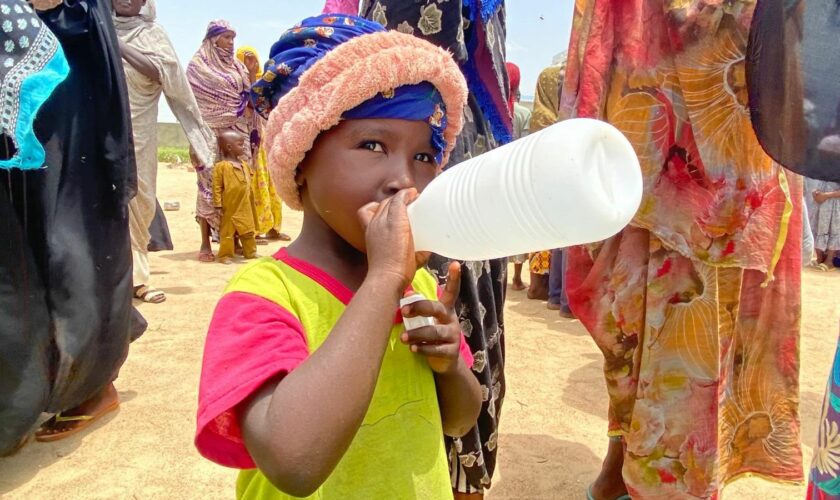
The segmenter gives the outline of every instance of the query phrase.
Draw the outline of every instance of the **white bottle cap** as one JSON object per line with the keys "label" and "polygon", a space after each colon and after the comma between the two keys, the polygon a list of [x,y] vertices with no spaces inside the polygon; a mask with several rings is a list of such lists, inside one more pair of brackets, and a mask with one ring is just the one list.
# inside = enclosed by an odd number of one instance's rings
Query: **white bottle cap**
{"label": "white bottle cap", "polygon": [[[403,317],[403,321],[406,331],[408,331],[428,326],[434,326],[436,323],[433,317],[418,316],[410,318]],[[425,296],[418,294],[414,294],[400,300],[400,309],[406,306],[423,301],[428,300]]]}

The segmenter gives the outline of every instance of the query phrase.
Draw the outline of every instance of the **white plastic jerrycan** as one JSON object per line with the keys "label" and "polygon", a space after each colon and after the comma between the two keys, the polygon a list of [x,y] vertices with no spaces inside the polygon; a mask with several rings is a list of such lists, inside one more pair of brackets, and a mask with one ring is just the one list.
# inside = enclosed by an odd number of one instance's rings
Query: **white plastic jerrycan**
{"label": "white plastic jerrycan", "polygon": [[600,241],[615,235],[631,221],[641,203],[643,183],[639,161],[629,141],[614,127],[604,122],[591,119],[570,119],[457,165],[438,176],[408,208],[416,250],[433,252],[449,258],[464,260],[483,260]]}

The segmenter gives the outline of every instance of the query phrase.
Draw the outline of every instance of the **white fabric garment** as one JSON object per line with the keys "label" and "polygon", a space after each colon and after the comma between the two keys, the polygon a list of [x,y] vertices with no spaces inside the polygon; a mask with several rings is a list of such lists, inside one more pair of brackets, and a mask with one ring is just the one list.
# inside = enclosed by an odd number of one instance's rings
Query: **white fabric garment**
{"label": "white fabric garment", "polygon": [[139,286],[144,284],[148,286],[150,278],[150,269],[148,257],[148,252],[140,252],[132,249],[133,265],[133,280],[134,286]]}
{"label": "white fabric garment", "polygon": [[[132,249],[135,253],[146,254],[150,238],[149,229],[155,214],[157,165],[157,130],[158,104],[161,94],[165,96],[169,105],[182,127],[191,145],[202,162],[207,165],[215,164],[216,137],[203,121],[190,86],[170,40],[163,28],[155,22],[156,12],[154,0],[149,0],[138,16],[129,18],[115,17],[114,22],[117,33],[121,41],[147,56],[161,75],[161,82],[153,81],[142,74],[124,60],[124,65],[131,109],[137,167],[138,193],[130,203],[130,226]],[[136,272],[134,286],[148,285],[147,280],[138,282]]]}

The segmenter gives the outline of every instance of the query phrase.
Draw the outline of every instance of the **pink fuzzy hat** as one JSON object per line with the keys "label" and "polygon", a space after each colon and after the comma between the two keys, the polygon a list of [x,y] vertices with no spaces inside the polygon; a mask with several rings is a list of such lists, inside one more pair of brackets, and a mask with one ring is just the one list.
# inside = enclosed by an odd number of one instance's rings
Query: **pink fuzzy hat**
{"label": "pink fuzzy hat", "polygon": [[298,187],[295,182],[295,171],[321,132],[331,129],[341,121],[343,113],[356,107],[378,94],[403,86],[427,82],[433,85],[442,96],[446,109],[448,125],[444,133],[446,147],[440,167],[444,166],[463,126],[463,111],[467,97],[467,86],[461,71],[449,53],[420,38],[394,31],[365,34],[351,39],[335,47],[305,71],[300,77],[298,85],[283,96],[277,103],[269,117],[264,143],[273,180],[282,199],[292,209],[303,210]]}

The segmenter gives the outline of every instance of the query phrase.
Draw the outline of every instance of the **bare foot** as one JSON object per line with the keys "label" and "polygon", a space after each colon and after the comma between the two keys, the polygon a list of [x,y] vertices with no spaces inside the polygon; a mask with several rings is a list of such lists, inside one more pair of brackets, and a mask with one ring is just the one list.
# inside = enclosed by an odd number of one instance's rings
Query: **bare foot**
{"label": "bare foot", "polygon": [[602,468],[598,477],[590,487],[589,492],[593,500],[613,500],[628,494],[626,486],[623,479],[622,472],[624,457],[624,447],[622,441],[611,437],[607,455],[603,463]]}
{"label": "bare foot", "polygon": [[549,296],[548,275],[542,275],[531,273],[531,283],[527,295],[529,299],[547,301]]}
{"label": "bare foot", "polygon": [[119,396],[114,386],[111,382],[100,392],[78,406],[56,415],[44,423],[36,433],[36,440],[44,442],[54,441],[68,437],[86,428],[105,415],[119,408]]}
{"label": "bare foot", "polygon": [[517,291],[521,291],[526,289],[528,287],[520,280],[522,279],[514,279],[511,284],[511,286],[512,290]]}

